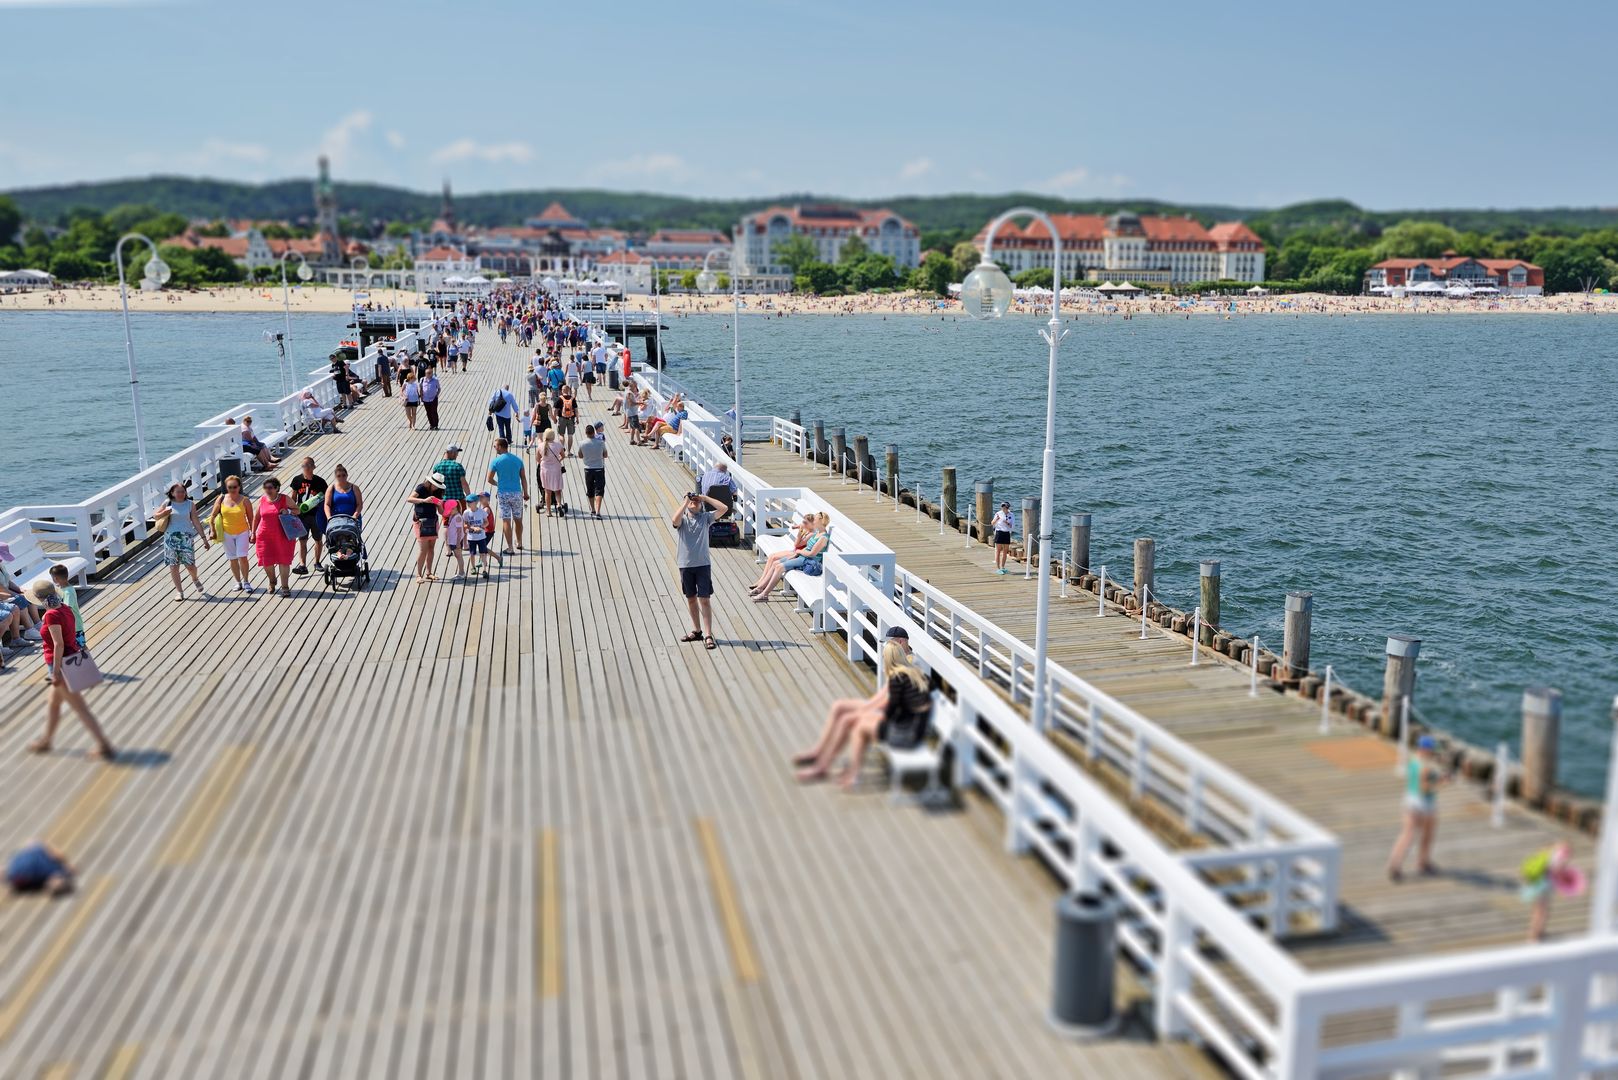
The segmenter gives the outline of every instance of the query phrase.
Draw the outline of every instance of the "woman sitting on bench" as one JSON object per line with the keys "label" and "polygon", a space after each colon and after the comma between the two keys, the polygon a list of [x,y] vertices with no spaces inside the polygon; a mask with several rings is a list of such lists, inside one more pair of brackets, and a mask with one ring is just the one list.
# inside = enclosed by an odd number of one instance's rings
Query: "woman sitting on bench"
{"label": "woman sitting on bench", "polygon": [[675,395],[668,407],[662,415],[653,419],[647,424],[641,440],[642,445],[657,446],[663,434],[678,434],[687,413],[679,395]]}
{"label": "woman sitting on bench", "polygon": [[851,791],[858,779],[865,752],[872,741],[880,740],[900,749],[920,745],[931,719],[931,699],[927,679],[913,663],[907,631],[901,625],[889,628],[883,648],[883,664],[887,677],[885,685],[868,699],[842,699],[833,704],[816,746],[793,757],[799,782],[807,783],[824,779],[843,747],[851,742],[848,764],[839,778],[843,791]]}
{"label": "woman sitting on bench", "polygon": [[757,580],[748,587],[750,593],[757,592],[765,581],[771,569],[779,563],[800,553],[816,530],[817,513],[807,513],[796,526],[793,548],[773,553],[768,556]]}
{"label": "woman sitting on bench", "polygon": [[825,524],[830,520],[824,515],[811,514],[806,520],[814,522],[814,530],[807,538],[803,547],[782,560],[767,564],[759,583],[753,588],[751,595],[754,602],[766,602],[770,594],[788,572],[799,570],[811,577],[819,577],[823,571],[823,560],[830,536]]}

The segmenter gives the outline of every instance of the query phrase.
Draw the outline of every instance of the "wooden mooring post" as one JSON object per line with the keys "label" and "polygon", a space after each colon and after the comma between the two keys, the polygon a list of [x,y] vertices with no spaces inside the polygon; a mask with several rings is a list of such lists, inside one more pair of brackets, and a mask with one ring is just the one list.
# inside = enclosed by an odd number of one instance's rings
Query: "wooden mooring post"
{"label": "wooden mooring post", "polygon": [[1385,735],[1396,737],[1399,733],[1401,701],[1413,693],[1416,671],[1416,663],[1421,643],[1419,638],[1400,635],[1389,636],[1386,643],[1386,663],[1379,731]]}
{"label": "wooden mooring post", "polygon": [[1217,560],[1202,560],[1200,564],[1200,600],[1201,622],[1200,632],[1201,644],[1205,646],[1213,646],[1220,620],[1220,588],[1221,562]]}
{"label": "wooden mooring post", "polygon": [[1281,675],[1289,679],[1301,678],[1308,670],[1312,613],[1312,592],[1295,591],[1287,594],[1285,605],[1285,612]]}
{"label": "wooden mooring post", "polygon": [[1534,806],[1542,806],[1556,784],[1560,723],[1562,711],[1562,692],[1542,685],[1524,689],[1522,700],[1521,735],[1521,770],[1520,793],[1523,800]]}
{"label": "wooden mooring post", "polygon": [[976,524],[979,539],[986,544],[992,542],[993,497],[993,480],[979,481],[974,483]]}
{"label": "wooden mooring post", "polygon": [[1092,515],[1088,513],[1075,513],[1070,516],[1070,549],[1071,555],[1069,568],[1070,580],[1076,580],[1089,573]]}
{"label": "wooden mooring post", "polygon": [[1143,608],[1148,600],[1148,592],[1155,589],[1154,567],[1155,559],[1155,541],[1151,538],[1137,538],[1134,542],[1134,575],[1133,588],[1136,604]]}
{"label": "wooden mooring post", "polygon": [[941,507],[940,511],[945,526],[950,529],[959,529],[959,521],[957,494],[957,477],[956,468],[951,465],[942,468],[942,477],[940,503]]}

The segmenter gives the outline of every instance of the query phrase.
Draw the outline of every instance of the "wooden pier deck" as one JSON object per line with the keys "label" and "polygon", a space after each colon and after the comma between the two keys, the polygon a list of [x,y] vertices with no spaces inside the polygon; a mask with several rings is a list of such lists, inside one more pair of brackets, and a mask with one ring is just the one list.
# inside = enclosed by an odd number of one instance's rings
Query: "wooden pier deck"
{"label": "wooden pier deck", "polygon": [[[519,384],[521,356],[488,336],[470,372],[445,377],[442,433],[407,432],[398,398],[372,397],[333,434],[294,448],[283,477],[309,452],[325,477],[341,461],[364,492],[374,584],[361,595],[328,595],[318,577],[294,578],[294,599],[233,593],[221,551],[198,556],[214,600],[171,603],[168,576],[149,549],[89,589],[84,606],[91,644],[112,680],[89,697],[125,758],[99,766],[70,718],[49,758],[24,753],[45,712],[40,663],[24,656],[0,680],[0,835],[8,852],[34,836],[65,847],[83,873],[78,894],[63,900],[0,897],[0,1077],[556,1077],[1212,1075],[1208,1061],[1187,1045],[1157,1045],[1135,1024],[1114,1040],[1076,1047],[1045,1028],[1054,890],[1035,865],[1003,855],[1001,819],[970,802],[962,813],[936,814],[792,783],[785,756],[811,738],[828,700],[871,689],[784,604],[750,605],[740,591],[756,570],[749,552],[715,552],[718,651],[674,642],[684,625],[666,517],[689,478],[661,452],[629,448],[612,425],[606,520],[545,521],[538,548],[508,559],[489,581],[414,585],[403,495],[456,439],[474,479],[492,456],[482,406],[497,383]],[[566,475],[571,502],[583,505],[581,469]],[[604,416],[604,391],[583,418]]]}
{"label": "wooden pier deck", "polygon": [[[1490,806],[1482,789],[1461,781],[1443,790],[1434,856],[1442,874],[1428,879],[1415,874],[1412,851],[1404,884],[1389,883],[1384,866],[1400,825],[1402,781],[1395,773],[1396,745],[1338,718],[1327,736],[1318,735],[1319,706],[1266,690],[1251,698],[1248,671],[1204,649],[1199,667],[1189,667],[1189,643],[1152,630],[1142,641],[1137,618],[1096,618],[1096,596],[1072,585],[1064,601],[1053,586],[1050,658],[1255,782],[1339,837],[1343,846],[1340,931],[1292,942],[1292,951],[1305,966],[1322,968],[1520,943],[1525,939],[1528,910],[1518,897],[1518,868],[1524,857],[1558,839],[1568,839],[1581,866],[1594,867],[1593,842],[1584,834],[1511,803],[1503,828],[1492,827]],[[827,477],[827,469],[769,444],[749,444],[743,456],[746,468],[774,486],[808,486],[896,552],[900,564],[1024,641],[1034,641],[1035,584],[1015,561],[1007,577],[993,575],[992,549],[951,532],[941,538],[936,519],[917,519],[912,507],[896,513],[891,498],[878,502],[871,489]],[[1550,937],[1581,932],[1588,926],[1588,902],[1581,900],[1553,904]]]}

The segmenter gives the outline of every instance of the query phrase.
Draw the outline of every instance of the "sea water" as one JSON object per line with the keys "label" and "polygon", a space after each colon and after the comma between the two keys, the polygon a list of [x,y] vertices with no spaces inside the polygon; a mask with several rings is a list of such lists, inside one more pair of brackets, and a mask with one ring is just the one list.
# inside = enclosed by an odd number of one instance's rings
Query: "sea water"
{"label": "sea water", "polygon": [[[1199,560],[1222,560],[1222,623],[1279,649],[1287,591],[1314,593],[1312,665],[1378,697],[1388,634],[1422,638],[1415,703],[1421,717],[1482,746],[1518,738],[1522,687],[1546,683],[1565,692],[1560,776],[1572,787],[1598,793],[1605,773],[1618,666],[1618,327],[1601,317],[1502,315],[1080,317],[1061,346],[1058,378],[1054,550],[1067,547],[1069,512],[1093,511],[1092,563],[1130,577],[1134,537],[1155,537],[1157,586],[1166,601],[1189,612],[1197,603]],[[899,446],[902,481],[937,499],[942,465],[955,465],[963,501],[976,480],[993,479],[996,501],[1038,495],[1047,385],[1043,316],[976,322],[955,317],[742,315],[743,413],[801,414],[869,437],[880,468],[883,443]],[[729,316],[666,317],[670,369],[720,411],[731,402],[732,338]]]}
{"label": "sea water", "polygon": [[[1422,717],[1483,746],[1517,738],[1522,686],[1547,683],[1565,692],[1561,778],[1572,787],[1598,792],[1605,772],[1618,662],[1618,336],[1606,318],[1549,315],[1218,317],[1079,317],[1062,345],[1058,391],[1056,549],[1066,546],[1068,512],[1094,512],[1092,561],[1127,577],[1134,537],[1155,537],[1158,587],[1166,601],[1189,611],[1195,605],[1199,559],[1222,560],[1222,621],[1233,632],[1279,645],[1286,592],[1314,592],[1313,667],[1331,665],[1353,687],[1378,695],[1387,634],[1422,638],[1415,703]],[[963,499],[984,478],[1020,512],[1022,495],[1038,495],[1048,356],[1034,316],[977,324],[954,316],[743,316],[743,412],[803,415],[870,435],[879,461],[882,443],[898,444],[904,482],[936,500],[941,466],[956,465]],[[0,312],[0,506],[77,501],[134,473],[135,453],[121,318],[116,313]],[[283,325],[275,314],[133,314],[149,460],[156,462],[190,444],[194,423],[242,401],[279,397],[275,350],[261,335]],[[728,316],[667,317],[671,371],[722,410],[731,393],[731,328]],[[343,334],[344,314],[293,316],[295,371],[316,369]]]}

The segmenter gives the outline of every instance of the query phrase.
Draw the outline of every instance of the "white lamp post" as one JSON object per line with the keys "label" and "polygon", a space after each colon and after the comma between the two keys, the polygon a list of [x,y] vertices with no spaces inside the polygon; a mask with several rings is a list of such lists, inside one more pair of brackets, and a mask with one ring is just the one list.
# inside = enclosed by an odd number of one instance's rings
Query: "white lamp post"
{"label": "white lamp post", "polygon": [[654,259],[651,264],[652,268],[654,291],[654,330],[656,354],[654,358],[654,367],[657,391],[661,397],[661,373],[663,360],[660,335],[661,329],[660,301],[661,295],[661,284],[660,271]]}
{"label": "white lamp post", "polygon": [[295,274],[302,283],[312,280],[313,273],[304,255],[289,246],[279,258],[282,285],[285,327],[284,339],[287,359],[282,379],[283,396],[290,394],[296,375],[294,370],[295,358],[291,346],[289,290],[286,268],[286,260],[294,255],[301,263]]}
{"label": "white lamp post", "polygon": [[171,268],[160,258],[155,244],[143,234],[129,233],[120,238],[115,248],[114,260],[118,268],[125,334],[126,354],[130,379],[136,435],[139,471],[144,472],[148,466],[144,437],[138,378],[132,344],[125,272],[121,253],[125,242],[134,239],[145,243],[152,250],[152,257],[146,264],[142,281],[143,287],[149,282],[154,289],[160,289],[171,277]]}
{"label": "white lamp post", "polygon": [[[739,361],[739,284],[732,264],[730,275],[733,301],[733,445],[732,456],[739,465],[742,459],[742,436],[741,383]],[[697,278],[698,289],[705,293],[713,290],[717,284],[717,278],[710,268],[710,261],[715,254],[726,256],[728,266],[731,250],[724,248],[713,248],[705,255],[703,267]]]}
{"label": "white lamp post", "polygon": [[1050,597],[1049,567],[1053,514],[1055,408],[1059,342],[1066,335],[1059,318],[1062,267],[1060,237],[1051,219],[1041,211],[1020,207],[1001,214],[989,226],[981,263],[963,281],[961,295],[963,307],[971,318],[1001,318],[1013,299],[1012,282],[990,259],[994,233],[1011,218],[1024,216],[1033,218],[1044,225],[1052,237],[1053,263],[1053,296],[1050,320],[1041,335],[1049,346],[1045,441],[1042,464],[1041,497],[1038,550],[1039,568],[1036,623],[1036,647],[1032,717],[1035,730],[1044,731],[1048,721],[1047,651]]}

